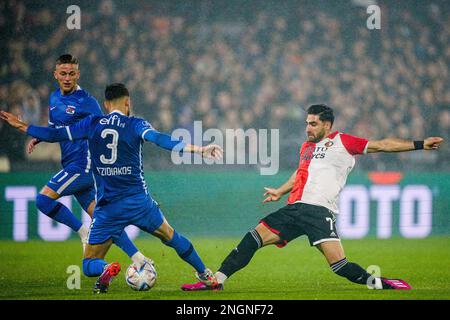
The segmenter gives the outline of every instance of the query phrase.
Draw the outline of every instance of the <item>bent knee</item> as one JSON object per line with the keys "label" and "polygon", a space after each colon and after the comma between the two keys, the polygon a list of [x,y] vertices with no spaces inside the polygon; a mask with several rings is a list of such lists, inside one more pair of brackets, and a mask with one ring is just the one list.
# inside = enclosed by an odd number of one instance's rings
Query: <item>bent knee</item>
{"label": "bent knee", "polygon": [[154,235],[158,237],[161,241],[166,242],[171,241],[174,235],[174,230],[167,222],[163,222],[163,223],[158,229],[153,232]]}
{"label": "bent knee", "polygon": [[38,194],[36,198],[36,207],[42,211],[41,208],[47,204],[50,198],[45,195],[41,194]]}
{"label": "bent knee", "polygon": [[264,246],[274,244],[278,244],[282,243],[282,242],[281,238],[267,227],[264,224],[260,223],[255,229],[258,233],[262,241],[262,245]]}
{"label": "bent knee", "polygon": [[40,211],[49,216],[51,216],[57,212],[58,210],[62,205],[54,199],[51,198],[44,194],[39,194],[36,198],[36,206]]}

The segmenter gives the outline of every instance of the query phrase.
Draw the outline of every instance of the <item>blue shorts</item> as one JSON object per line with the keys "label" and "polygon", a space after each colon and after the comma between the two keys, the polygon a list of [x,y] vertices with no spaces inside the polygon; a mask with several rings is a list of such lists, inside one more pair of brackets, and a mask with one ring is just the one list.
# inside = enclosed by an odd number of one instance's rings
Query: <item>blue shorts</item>
{"label": "blue shorts", "polygon": [[95,200],[95,189],[91,170],[87,173],[78,167],[74,166],[67,166],[51,178],[46,185],[48,187],[57,193],[58,195],[63,196],[74,195],[77,200],[80,204],[82,208],[86,211],[91,203]]}
{"label": "blue shorts", "polygon": [[88,243],[92,245],[101,244],[110,239],[114,240],[119,238],[125,227],[129,225],[133,225],[148,233],[152,233],[160,227],[165,219],[156,201],[146,194],[145,196],[133,197],[123,199],[101,206],[96,206],[93,219],[90,228],[88,238]]}

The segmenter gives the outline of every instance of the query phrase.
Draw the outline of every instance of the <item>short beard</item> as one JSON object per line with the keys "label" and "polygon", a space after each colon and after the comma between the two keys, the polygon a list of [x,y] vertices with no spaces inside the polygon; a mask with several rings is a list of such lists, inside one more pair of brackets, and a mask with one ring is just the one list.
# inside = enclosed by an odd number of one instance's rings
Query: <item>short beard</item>
{"label": "short beard", "polygon": [[316,137],[310,140],[308,137],[308,140],[310,142],[317,143],[321,141],[324,137],[325,135],[323,131],[321,134],[320,134]]}

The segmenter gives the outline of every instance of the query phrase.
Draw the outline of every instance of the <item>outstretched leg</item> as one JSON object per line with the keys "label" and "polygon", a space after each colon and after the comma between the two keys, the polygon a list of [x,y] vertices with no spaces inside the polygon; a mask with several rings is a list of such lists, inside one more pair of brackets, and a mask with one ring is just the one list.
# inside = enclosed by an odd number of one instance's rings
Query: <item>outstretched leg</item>
{"label": "outstretched leg", "polygon": [[280,237],[274,233],[261,223],[254,229],[249,231],[243,238],[236,248],[232,250],[230,254],[226,257],[221,266],[216,274],[219,283],[222,283],[233,274],[247,266],[253,257],[257,250],[267,245],[280,243],[281,241]]}
{"label": "outstretched leg", "polygon": [[211,271],[207,269],[203,262],[199,256],[191,242],[187,238],[180,234],[170,226],[170,225],[165,218],[163,222],[159,228],[152,233],[160,239],[165,245],[170,247],[174,249],[177,253],[181,259],[190,264],[196,271],[197,276],[200,281],[210,284],[215,283],[215,280]]}
{"label": "outstretched leg", "polygon": [[228,256],[224,260],[215,275],[218,285],[216,286],[210,286],[199,283],[195,284],[187,284],[182,286],[182,290],[188,291],[207,290],[221,290],[226,279],[238,271],[244,268],[250,262],[257,250],[266,245],[281,243],[281,238],[270,230],[264,224],[260,223],[257,227],[246,234],[236,248],[232,250]]}
{"label": "outstretched leg", "polygon": [[349,262],[345,256],[343,248],[340,241],[327,241],[319,244],[316,247],[322,252],[334,273],[349,280],[354,283],[366,285],[370,288],[375,289],[410,289],[410,286],[402,280],[398,279],[389,279],[377,277],[374,277],[356,263]]}

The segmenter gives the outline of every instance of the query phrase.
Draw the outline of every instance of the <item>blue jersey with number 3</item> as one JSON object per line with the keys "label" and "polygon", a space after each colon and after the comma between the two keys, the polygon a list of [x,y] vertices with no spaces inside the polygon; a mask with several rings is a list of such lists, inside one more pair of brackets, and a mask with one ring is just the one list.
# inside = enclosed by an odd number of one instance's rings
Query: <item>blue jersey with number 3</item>
{"label": "blue jersey with number 3", "polygon": [[74,140],[82,138],[87,138],[93,164],[93,170],[97,192],[97,203],[100,205],[118,200],[128,196],[139,194],[148,193],[143,171],[142,148],[144,140],[144,136],[147,131],[153,130],[152,126],[146,121],[140,118],[132,117],[128,117],[117,111],[105,116],[92,116],[88,117],[74,125],[66,128],[69,138]]}
{"label": "blue jersey with number 3", "polygon": [[167,150],[184,152],[187,143],[173,138],[169,135],[157,131],[144,119],[133,117],[129,117],[118,111],[114,111],[104,116],[88,116],[76,124],[60,128],[48,128],[30,125],[27,130],[28,134],[41,140],[51,142],[86,139],[90,153],[96,190],[97,205],[101,206],[132,195],[136,200],[139,196],[148,197],[148,192],[143,171],[142,146],[144,141],[150,141]]}

